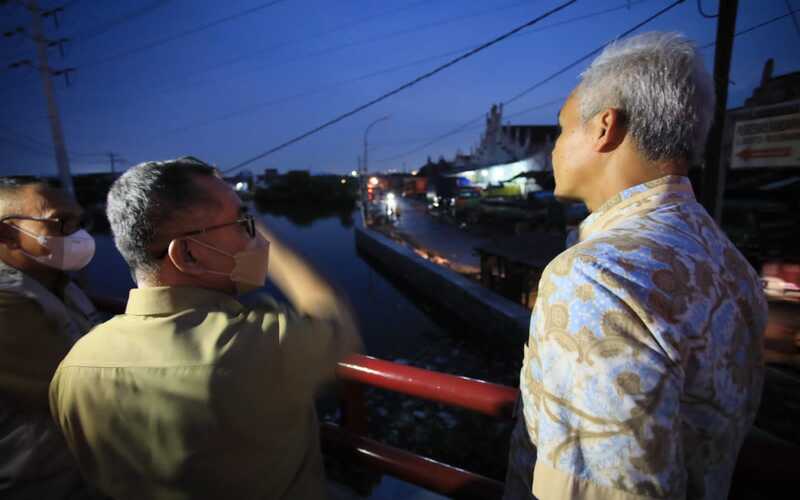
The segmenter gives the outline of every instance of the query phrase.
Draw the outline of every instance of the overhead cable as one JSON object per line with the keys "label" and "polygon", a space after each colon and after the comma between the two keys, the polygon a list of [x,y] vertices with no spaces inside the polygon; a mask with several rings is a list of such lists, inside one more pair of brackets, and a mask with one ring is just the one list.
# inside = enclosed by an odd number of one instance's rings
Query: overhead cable
{"label": "overhead cable", "polygon": [[709,19],[717,18],[720,16],[717,14],[708,14],[704,11],[702,3],[703,0],[697,0],[697,8],[702,17]]}
{"label": "overhead cable", "polygon": [[80,65],[79,68],[87,68],[94,67],[124,58],[161,45],[210,29],[219,25],[257,12],[282,2],[286,0],[273,0],[211,22],[192,28],[183,31],[179,33],[161,38],[148,43],[99,60]]}
{"label": "overhead cable", "polygon": [[800,26],[794,14],[797,11],[793,11],[790,3],[789,0],[785,0],[785,5],[786,3],[787,10],[791,16],[795,29],[796,33],[800,36]]}
{"label": "overhead cable", "polygon": [[68,38],[80,42],[84,42],[93,38],[103,35],[119,26],[139,18],[154,11],[168,3],[171,0],[155,0],[136,9],[130,12],[105,22],[93,28],[80,32],[69,35]]}
{"label": "overhead cable", "polygon": [[[770,19],[735,33],[734,36],[735,37],[749,33],[758,29],[774,23],[781,20],[792,16],[796,13],[800,12],[800,9],[796,9],[786,14],[779,16],[774,17]],[[712,47],[716,45],[716,42],[711,42],[699,47],[700,49],[704,49]]]}
{"label": "overhead cable", "polygon": [[464,54],[410,81],[393,90],[382,95],[311,130],[268,150],[225,170],[224,174],[236,170],[282,149],[322,130],[340,121],[380,102],[468,58],[479,52],[500,42],[512,36],[516,33],[531,26],[574,3],[577,0],[568,0],[568,1],[504,34],[499,36]]}
{"label": "overhead cable", "polygon": [[[503,102],[503,104],[509,104],[519,99],[578,65],[601,51],[609,44],[632,33],[678,5],[686,0],[677,0],[668,6],[660,10],[614,38],[565,66],[552,74],[530,86]],[[467,129],[471,125],[485,118],[483,113],[478,116],[448,132],[436,137],[422,145],[415,148],[409,151],[387,158],[374,160],[378,162],[393,161],[407,156],[417,152],[445,138],[449,137]]]}
{"label": "overhead cable", "polygon": [[[167,131],[167,133],[182,132],[239,116],[257,112],[262,109],[322,93],[330,89],[378,76],[464,52],[475,47],[475,44],[463,47],[401,64],[370,72],[362,75],[321,86],[314,89],[279,98],[272,99],[251,104],[238,110],[229,112],[219,116],[200,122],[194,121],[184,126]],[[517,34],[514,38],[531,35],[546,30],[627,8],[629,2],[618,6],[597,11],[563,20],[558,22],[535,28]],[[184,86],[176,88],[187,88]]]}

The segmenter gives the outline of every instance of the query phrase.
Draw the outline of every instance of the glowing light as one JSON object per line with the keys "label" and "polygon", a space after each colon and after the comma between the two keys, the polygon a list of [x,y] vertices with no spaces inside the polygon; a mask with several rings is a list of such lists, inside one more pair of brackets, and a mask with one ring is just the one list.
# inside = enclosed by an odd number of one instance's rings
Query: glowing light
{"label": "glowing light", "polygon": [[245,182],[238,182],[235,186],[235,190],[238,191],[246,191],[247,189],[247,183]]}
{"label": "glowing light", "polygon": [[341,179],[341,184],[346,184],[346,179]]}
{"label": "glowing light", "polygon": [[374,186],[378,185],[379,181],[377,177],[371,177],[369,180],[369,185]]}
{"label": "glowing light", "polygon": [[358,172],[356,170],[352,170],[350,174],[353,177],[358,177]]}
{"label": "glowing light", "polygon": [[411,173],[411,175],[415,176],[418,175],[418,170],[413,170]]}
{"label": "glowing light", "polygon": [[387,211],[392,214],[396,213],[397,207],[397,202],[395,194],[391,192],[387,194],[386,199],[386,203]]}

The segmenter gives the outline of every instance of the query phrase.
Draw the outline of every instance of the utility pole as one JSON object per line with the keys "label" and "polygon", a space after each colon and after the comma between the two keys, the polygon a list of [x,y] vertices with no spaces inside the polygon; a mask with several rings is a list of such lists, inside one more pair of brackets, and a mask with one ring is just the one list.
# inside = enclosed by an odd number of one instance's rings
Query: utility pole
{"label": "utility pole", "polygon": [[714,78],[716,94],[716,105],[714,118],[706,146],[704,171],[702,187],[702,203],[715,220],[720,224],[722,212],[722,200],[724,192],[726,173],[722,167],[721,154],[721,146],[726,114],[730,67],[738,6],[738,0],[719,1],[719,12],[717,22],[717,30],[714,63]]}
{"label": "utility pole", "polygon": [[109,159],[110,165],[110,169],[111,173],[115,173],[115,167],[116,163],[125,163],[128,161],[113,152],[108,152],[107,154]]}
{"label": "utility pole", "polygon": [[[70,196],[75,197],[75,190],[70,170],[69,159],[66,147],[58,108],[55,98],[51,75],[56,74],[63,74],[68,80],[70,69],[53,72],[49,66],[47,50],[51,43],[43,36],[42,15],[56,14],[58,10],[43,12],[37,5],[35,0],[26,0],[25,5],[32,17],[32,38],[37,47],[38,65],[44,88],[56,159],[60,179],[64,190],[68,192]],[[56,44],[60,45],[65,39],[61,39]]]}

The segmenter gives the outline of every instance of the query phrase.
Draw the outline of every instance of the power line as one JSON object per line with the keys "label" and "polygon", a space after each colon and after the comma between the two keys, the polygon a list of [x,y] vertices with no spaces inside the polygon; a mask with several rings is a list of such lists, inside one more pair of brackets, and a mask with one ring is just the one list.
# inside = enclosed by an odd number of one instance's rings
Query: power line
{"label": "power line", "polygon": [[[568,71],[601,51],[610,43],[617,39],[623,38],[637,30],[678,5],[686,0],[676,0],[676,1],[647,18],[619,35],[612,40],[604,44],[565,66],[557,71],[525,89],[507,100],[503,101],[503,104],[509,104],[519,99],[552,80]],[[469,126],[483,119],[484,113],[450,131],[438,136],[422,145],[411,150],[388,158],[381,159],[376,161],[383,162],[396,160],[408,156],[421,150],[445,138],[449,137],[467,129]]]}
{"label": "power line", "polygon": [[244,161],[224,171],[225,174],[231,172],[269,155],[305,138],[390,97],[414,85],[475,54],[508,38],[518,32],[537,23],[542,20],[574,3],[577,0],[569,0],[559,6],[488,42],[422,75],[407,83],[325,123],[307,132],[254,157]]}
{"label": "power line", "polygon": [[[450,17],[430,23],[419,25],[361,40],[346,43],[299,55],[277,63],[272,63],[267,66],[248,70],[239,74],[246,74],[266,70],[273,70],[279,66],[294,63],[306,59],[324,56],[341,50],[377,42],[401,36],[415,33],[427,29],[513,8],[528,3],[528,0],[520,0],[509,4],[456,17]],[[300,43],[327,35],[362,23],[372,19],[410,9],[420,4],[429,2],[432,0],[422,0],[402,7],[364,18],[312,36],[282,42],[265,48],[252,53],[235,57],[203,69],[181,73],[181,78],[195,74],[208,73],[237,63],[256,56],[271,52],[277,49],[300,42]],[[179,83],[171,88],[183,89]],[[217,81],[213,79],[205,84],[213,83]]]}
{"label": "power line", "polygon": [[[15,132],[16,137],[13,137],[0,135],[0,140],[25,151],[38,155],[53,158],[54,154],[53,146],[39,142]],[[71,161],[81,157],[88,158],[98,158],[108,156],[100,153],[76,153],[69,150],[68,155]]]}
{"label": "power line", "polygon": [[108,32],[119,26],[143,16],[169,3],[172,0],[155,0],[135,10],[111,20],[105,22],[93,28],[86,30],[82,33],[74,33],[68,37],[79,42],[84,42],[93,38],[103,35]]}
{"label": "power line", "polygon": [[[741,31],[736,32],[733,37],[736,37],[749,33],[765,26],[769,25],[786,18],[794,15],[795,13],[800,12],[800,9],[796,9],[786,14],[772,18],[763,22],[745,29]],[[699,47],[699,49],[705,49],[716,46],[716,42],[711,42],[707,44]]]}
{"label": "power line", "polygon": [[[442,53],[413,61],[405,64],[388,68],[384,70],[379,70],[361,76],[327,85],[314,90],[290,96],[280,99],[257,103],[240,111],[230,113],[219,117],[218,120],[222,120],[256,111],[262,107],[275,105],[323,92],[327,89],[362,80],[407,67],[413,66],[444,57],[458,54],[475,47],[475,43]],[[650,0],[640,0],[634,3],[628,0],[624,4],[614,7],[571,18],[529,30],[523,33],[517,33],[514,38],[533,35],[542,31],[554,28],[628,8],[632,5],[642,3]],[[206,124],[213,123],[216,119],[200,124],[191,124],[178,130],[182,131]],[[202,85],[218,83],[218,79],[200,83]],[[173,87],[175,89],[186,90],[187,85]],[[277,65],[271,65],[273,69]],[[339,46],[336,50],[343,47]]]}
{"label": "power line", "polygon": [[188,125],[167,131],[169,133],[184,132],[195,128],[209,125],[221,121],[258,111],[263,108],[277,105],[318,94],[323,93],[333,88],[338,87],[384,74],[390,73],[402,69],[415,66],[419,64],[457,53],[461,53],[465,49],[461,49],[437,55],[431,56],[421,59],[371,72],[366,74],[332,83],[318,88],[284,97],[252,104],[244,108],[201,122],[193,122]]}
{"label": "power line", "polygon": [[249,15],[282,2],[286,0],[273,0],[259,5],[196,27],[188,29],[176,34],[161,38],[141,46],[133,48],[103,59],[81,65],[80,68],[89,68],[94,67],[124,58],[168,43],[212,28],[224,23]]}
{"label": "power line", "polygon": [[786,3],[787,10],[791,15],[792,20],[795,28],[796,33],[800,36],[800,25],[798,25],[798,22],[795,16],[790,3],[789,4],[789,0],[785,0],[785,5]]}
{"label": "power line", "polygon": [[[422,145],[411,150],[391,157],[375,160],[377,162],[393,161],[410,155],[424,149],[433,144],[453,135],[475,128],[470,126],[481,120],[483,117],[483,114],[478,117],[469,121],[450,131],[438,136]],[[735,33],[735,37],[746,34],[758,29],[786,18],[800,11],[800,9],[796,9],[787,14],[781,15],[768,20]],[[507,116],[511,117],[538,109],[553,104],[553,100]],[[697,48],[702,49],[706,49],[714,46],[716,42],[712,42]],[[562,102],[566,98],[561,98]],[[511,101],[505,101],[506,104]]]}
{"label": "power line", "polygon": [[719,17],[719,15],[717,14],[708,14],[704,11],[702,3],[703,0],[697,0],[697,8],[702,17],[709,19],[711,19]]}
{"label": "power line", "polygon": [[[422,145],[417,147],[410,151],[392,157],[376,160],[376,162],[385,162],[399,159],[424,149],[429,146],[446,138],[465,132],[475,130],[481,127],[484,116],[482,113],[481,115],[465,123],[450,131],[438,136]],[[562,96],[513,113],[506,117],[509,118],[520,116],[533,111],[561,103],[566,99],[566,96]]]}
{"label": "power line", "polygon": [[[582,57],[559,70],[547,77],[532,85],[504,102],[504,104],[509,104],[519,99],[571,69],[602,51],[612,41],[610,41],[586,54]],[[619,35],[616,39],[623,38],[636,31],[640,28],[654,20],[685,1],[686,0],[676,0],[676,1],[647,18]]]}
{"label": "power line", "polygon": [[229,66],[250,58],[267,53],[286,46],[311,40],[321,38],[327,35],[352,28],[353,27],[378,18],[394,14],[414,8],[422,4],[430,3],[432,0],[419,0],[405,5],[401,7],[361,18],[349,23],[344,24],[334,28],[302,38],[298,38],[267,47],[248,54],[241,55],[218,63],[209,67],[192,72],[186,73],[182,73],[182,77],[211,72],[221,68]]}

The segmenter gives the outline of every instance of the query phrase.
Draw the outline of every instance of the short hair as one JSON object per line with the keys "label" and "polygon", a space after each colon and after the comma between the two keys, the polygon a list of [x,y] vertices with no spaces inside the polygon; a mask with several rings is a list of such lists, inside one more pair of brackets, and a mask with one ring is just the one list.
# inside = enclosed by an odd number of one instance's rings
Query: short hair
{"label": "short hair", "polygon": [[694,44],[680,33],[651,32],[615,42],[607,46],[582,75],[578,90],[581,118],[584,123],[607,107],[621,110],[626,125],[638,148],[645,157],[652,161],[677,159],[695,161],[702,155],[714,112],[714,82],[706,70]]}
{"label": "short hair", "polygon": [[32,214],[21,214],[22,211],[19,194],[26,187],[38,185],[53,188],[59,188],[60,184],[52,178],[24,175],[16,176],[0,176],[0,218],[12,215],[34,215]]}
{"label": "short hair", "polygon": [[106,211],[116,246],[133,273],[153,273],[157,268],[157,259],[150,248],[164,226],[180,220],[187,209],[198,206],[201,202],[208,201],[195,179],[199,177],[213,177],[218,175],[215,168],[193,157],[185,157],[173,160],[145,162],[130,168],[113,183],[108,194]]}

